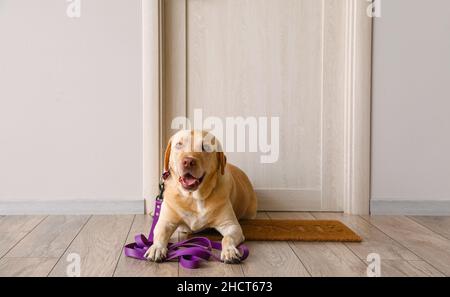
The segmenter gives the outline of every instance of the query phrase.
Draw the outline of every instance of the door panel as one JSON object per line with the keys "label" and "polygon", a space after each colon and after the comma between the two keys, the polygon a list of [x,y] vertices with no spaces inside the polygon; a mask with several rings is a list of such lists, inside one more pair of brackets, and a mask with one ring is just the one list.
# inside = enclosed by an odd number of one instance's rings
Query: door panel
{"label": "door panel", "polygon": [[[174,131],[170,131],[170,121],[177,116],[188,116],[192,121],[195,109],[201,109],[203,118],[214,116],[224,119],[228,117],[270,117],[279,117],[279,157],[277,163],[265,164],[260,162],[261,153],[244,152],[227,152],[228,160],[243,169],[251,179],[257,191],[261,210],[342,210],[343,157],[343,75],[344,39],[337,38],[343,36],[345,16],[342,1],[330,0],[248,0],[190,0],[184,1],[166,0],[164,12],[165,37],[164,44],[164,131],[166,140]],[[227,140],[224,136],[222,140],[226,148]]]}

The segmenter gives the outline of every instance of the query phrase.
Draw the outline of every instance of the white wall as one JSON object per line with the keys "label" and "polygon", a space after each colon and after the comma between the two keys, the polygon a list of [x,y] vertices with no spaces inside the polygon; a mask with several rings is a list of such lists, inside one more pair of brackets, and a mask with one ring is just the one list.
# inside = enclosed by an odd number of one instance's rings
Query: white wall
{"label": "white wall", "polygon": [[402,201],[425,201],[450,200],[450,16],[450,0],[382,0],[382,17],[374,21],[373,102],[372,202],[389,200]]}
{"label": "white wall", "polygon": [[141,0],[81,0],[81,19],[69,19],[66,14],[67,0],[0,0],[0,201],[55,200],[142,200],[142,151]]}
{"label": "white wall", "polygon": [[[66,0],[0,0],[0,201],[57,200],[142,200],[141,19],[140,0],[82,0],[82,14],[80,19],[69,19],[65,13],[67,5]],[[382,17],[374,20],[373,126],[372,201],[417,201],[450,200],[450,71],[450,2],[446,0],[382,0]]]}

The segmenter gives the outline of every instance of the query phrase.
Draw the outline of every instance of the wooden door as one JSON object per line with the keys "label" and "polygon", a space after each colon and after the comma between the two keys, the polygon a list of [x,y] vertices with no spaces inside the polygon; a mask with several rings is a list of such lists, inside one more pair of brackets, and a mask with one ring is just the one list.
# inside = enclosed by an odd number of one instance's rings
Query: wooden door
{"label": "wooden door", "polygon": [[[203,118],[214,116],[222,118],[233,117],[279,119],[279,152],[277,161],[273,163],[261,163],[261,152],[226,152],[230,163],[237,165],[247,173],[256,188],[262,210],[342,211],[348,184],[346,173],[349,165],[348,153],[349,127],[349,100],[348,88],[352,85],[349,77],[354,71],[349,68],[349,45],[351,41],[348,12],[349,1],[327,0],[166,0],[162,2],[162,97],[162,141],[163,145],[175,131],[171,129],[172,120],[179,116],[186,116],[192,120],[196,109],[201,110]],[[225,146],[228,139],[222,139]]]}

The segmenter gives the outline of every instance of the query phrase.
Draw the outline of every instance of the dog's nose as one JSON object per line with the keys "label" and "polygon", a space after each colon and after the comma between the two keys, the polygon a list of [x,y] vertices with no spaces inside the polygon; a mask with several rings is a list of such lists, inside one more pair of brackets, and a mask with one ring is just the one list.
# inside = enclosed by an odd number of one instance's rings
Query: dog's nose
{"label": "dog's nose", "polygon": [[196,163],[195,159],[188,157],[184,157],[182,161],[183,167],[187,169],[190,168],[194,167],[196,164]]}

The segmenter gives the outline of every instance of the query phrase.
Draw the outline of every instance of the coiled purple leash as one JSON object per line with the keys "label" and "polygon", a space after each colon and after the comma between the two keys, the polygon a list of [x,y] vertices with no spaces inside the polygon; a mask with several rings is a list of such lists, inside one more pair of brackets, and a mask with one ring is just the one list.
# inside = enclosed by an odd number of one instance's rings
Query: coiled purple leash
{"label": "coiled purple leash", "polygon": [[[220,262],[220,258],[213,254],[213,250],[221,250],[222,246],[220,242],[212,241],[205,237],[195,237],[176,243],[168,243],[168,253],[165,261],[169,261],[178,258],[180,263],[184,268],[191,269],[197,269],[200,265],[201,261],[206,261],[211,258]],[[155,203],[155,208],[154,217],[148,238],[141,234],[135,236],[135,242],[128,244],[124,247],[124,253],[126,256],[141,260],[148,260],[143,256],[153,243],[153,237],[154,229],[158,221],[163,201],[164,184],[161,180],[160,187],[160,193],[157,197]],[[241,255],[240,260],[243,261],[249,256],[249,250],[243,243],[238,248]],[[162,179],[164,180],[168,178],[168,173],[164,172]]]}

